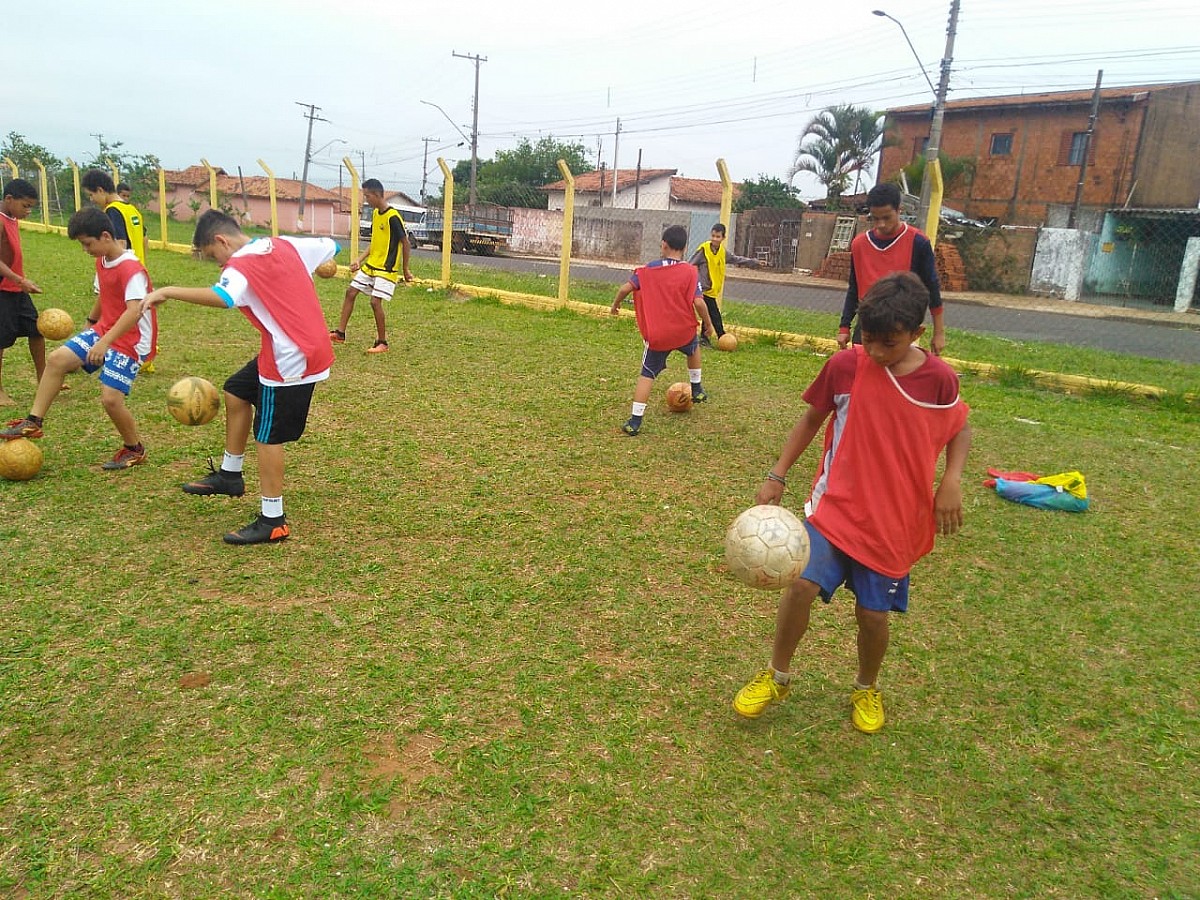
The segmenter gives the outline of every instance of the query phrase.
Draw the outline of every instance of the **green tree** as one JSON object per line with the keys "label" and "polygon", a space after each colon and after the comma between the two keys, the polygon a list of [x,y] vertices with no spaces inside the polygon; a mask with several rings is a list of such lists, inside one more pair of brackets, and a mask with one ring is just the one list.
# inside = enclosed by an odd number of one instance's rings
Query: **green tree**
{"label": "green tree", "polygon": [[[64,162],[47,148],[27,140],[22,134],[11,130],[0,147],[0,157],[7,157],[17,164],[21,177],[30,181],[40,192],[39,175],[35,160],[39,161],[47,168],[49,198],[42,198],[43,202],[48,202],[52,214],[60,205],[58,198],[67,198],[73,205],[73,184],[69,169],[64,167]],[[0,183],[9,178],[12,174],[6,165],[0,168]]]}
{"label": "green tree", "polygon": [[[948,194],[966,189],[970,184],[975,172],[975,160],[970,157],[950,157],[939,151],[938,158],[942,174],[944,192]],[[922,155],[902,169],[911,193],[920,194],[926,163],[926,158]],[[893,179],[900,184],[899,174]]]}
{"label": "green tree", "polygon": [[121,180],[130,184],[133,189],[133,200],[136,205],[142,203],[157,192],[158,186],[157,170],[161,167],[158,157],[152,154],[137,154],[124,149],[124,143],[119,141],[108,143],[102,135],[98,135],[99,149],[91,158],[80,164],[82,170],[94,168],[110,173],[109,161],[116,165]]}
{"label": "green tree", "polygon": [[794,163],[789,173],[789,183],[799,172],[810,172],[826,187],[829,205],[836,208],[839,197],[850,188],[852,178],[856,185],[863,174],[868,174],[875,156],[884,143],[883,116],[867,108],[843,104],[830,107],[817,114],[806,126],[800,138]]}
{"label": "green tree", "polygon": [[797,189],[781,179],[760,174],[757,178],[745,181],[740,184],[739,194],[732,207],[733,213],[740,213],[750,209],[769,207],[770,208],[802,208],[806,205],[799,198]]}
{"label": "green tree", "polygon": [[[559,158],[564,160],[573,175],[590,170],[586,149],[582,144],[561,142],[549,135],[535,143],[526,138],[521,140],[514,149],[497,151],[493,159],[479,161],[477,165],[476,193],[479,201],[507,206],[546,208],[549,196],[538,188],[562,179],[557,164]],[[456,200],[465,201],[470,180],[470,160],[458,160],[453,170]]]}

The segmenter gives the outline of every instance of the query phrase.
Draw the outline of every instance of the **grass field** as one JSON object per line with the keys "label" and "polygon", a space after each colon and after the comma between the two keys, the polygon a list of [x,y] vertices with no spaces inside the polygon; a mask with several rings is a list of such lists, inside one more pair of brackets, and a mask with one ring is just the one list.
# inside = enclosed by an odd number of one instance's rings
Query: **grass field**
{"label": "grass field", "polygon": [[[294,537],[278,547],[227,548],[219,536],[257,514],[256,466],[250,451],[246,498],[191,498],[177,489],[221,449],[221,424],[185,429],[167,415],[164,393],[184,373],[219,381],[255,354],[258,336],[239,314],[170,303],[162,311],[159,371],[138,379],[131,401],[150,453],[149,465],[113,474],[97,468],[118,446],[92,380],[78,376],[47,417],[44,471],[30,483],[0,483],[4,584],[0,604],[0,894],[19,897],[573,896],[604,897],[1196,897],[1200,891],[1195,602],[1200,413],[1192,404],[1034,390],[1018,374],[1060,354],[1073,370],[1194,391],[1200,368],[950,335],[953,348],[1018,373],[1002,383],[963,378],[976,438],[965,484],[966,526],[916,567],[911,615],[896,618],[881,682],[890,720],[880,735],[862,736],[848,722],[855,628],[847,595],[820,609],[796,659],[797,685],[787,703],[749,724],[728,708],[735,690],[767,661],[776,595],[743,588],[722,571],[724,526],[751,501],[823,359],[757,342],[704,360],[711,402],[684,416],[666,413],[659,385],[639,438],[621,437],[642,345],[631,322],[534,311],[414,285],[389,305],[392,353],[368,358],[370,313],[361,303],[329,382],[318,388],[308,434],[288,451],[287,509]],[[1080,516],[1007,504],[980,485],[986,466],[1086,473],[1093,509]],[[80,323],[90,304],[90,259],[63,237],[25,234],[27,270],[48,292],[38,305],[66,307]],[[150,263],[156,283],[208,284],[216,268],[155,252]],[[34,387],[24,343],[5,353],[4,384],[25,410]],[[733,321],[803,331],[801,314],[736,306]],[[798,509],[815,460],[811,449],[796,466],[787,502]],[[319,283],[331,319],[345,281]],[[663,378],[686,377],[677,357]]]}

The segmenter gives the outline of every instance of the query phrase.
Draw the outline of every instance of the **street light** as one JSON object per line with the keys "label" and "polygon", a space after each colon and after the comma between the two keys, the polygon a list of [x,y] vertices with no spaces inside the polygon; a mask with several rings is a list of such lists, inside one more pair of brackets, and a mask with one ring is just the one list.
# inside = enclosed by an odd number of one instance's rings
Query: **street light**
{"label": "street light", "polygon": [[419,102],[437,109],[464,139],[464,141],[470,141],[470,137],[464,133],[461,129],[451,118],[442,107],[429,101],[421,100]]}
{"label": "street light", "polygon": [[[939,83],[934,91],[935,103],[926,150],[926,163],[923,175],[920,200],[917,215],[918,226],[928,229],[927,219],[931,200],[933,166],[937,165],[946,98],[948,90],[949,80],[960,0],[952,0],[950,10],[945,52],[942,59]],[[898,20],[881,10],[873,10],[873,14],[890,19],[899,26],[915,56],[916,52],[903,26]],[[926,80],[933,87],[926,73]],[[921,68],[924,75],[925,71],[922,63]],[[920,65],[919,55],[917,59]]]}
{"label": "street light", "polygon": [[910,48],[920,67],[923,75],[935,97],[937,96],[937,91],[929,77],[925,68],[902,23],[897,19],[888,14],[886,11],[877,9],[872,11],[873,15],[886,18],[897,24]]}

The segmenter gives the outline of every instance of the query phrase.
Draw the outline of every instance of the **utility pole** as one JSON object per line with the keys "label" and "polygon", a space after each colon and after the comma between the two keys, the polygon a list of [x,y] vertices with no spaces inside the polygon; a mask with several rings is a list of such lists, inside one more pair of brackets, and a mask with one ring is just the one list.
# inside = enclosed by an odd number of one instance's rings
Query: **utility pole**
{"label": "utility pole", "polygon": [[919,228],[925,227],[930,206],[932,190],[932,167],[938,159],[945,106],[953,54],[960,0],[952,0],[950,10],[945,52],[941,62],[941,70],[926,153],[926,163],[922,183],[917,222]]}
{"label": "utility pole", "polygon": [[422,140],[424,144],[423,172],[420,195],[423,204],[426,198],[426,192],[428,168],[428,160],[429,144],[432,142],[440,142],[440,138],[423,137]]}
{"label": "utility pole", "polygon": [[321,109],[313,104],[308,104],[296,101],[296,105],[300,105],[308,110],[304,117],[308,119],[307,135],[298,208],[298,223],[299,230],[303,230],[306,195],[307,180],[311,151],[313,125],[314,121],[328,122],[328,120],[316,114]]}
{"label": "utility pole", "polygon": [[613,186],[612,187],[612,205],[615,209],[617,202],[617,196],[619,177],[618,159],[619,137],[621,130],[621,125],[619,116],[616,121],[616,126],[614,138]]}
{"label": "utility pole", "polygon": [[1097,74],[1088,126],[1085,136],[1078,180],[1073,204],[1069,217],[1068,228],[1074,228],[1077,221],[1082,201],[1089,156],[1101,99],[1101,85],[1103,73],[1102,68]]}
{"label": "utility pole", "polygon": [[639,209],[640,180],[642,164],[642,147],[638,151],[637,164],[635,178],[634,203],[634,209]]}
{"label": "utility pole", "polygon": [[469,194],[469,204],[475,206],[477,199],[478,140],[479,95],[480,64],[487,61],[487,57],[482,57],[476,54],[459,54],[452,50],[452,56],[473,61],[475,68],[475,80],[473,110],[473,121],[471,137],[471,164]]}

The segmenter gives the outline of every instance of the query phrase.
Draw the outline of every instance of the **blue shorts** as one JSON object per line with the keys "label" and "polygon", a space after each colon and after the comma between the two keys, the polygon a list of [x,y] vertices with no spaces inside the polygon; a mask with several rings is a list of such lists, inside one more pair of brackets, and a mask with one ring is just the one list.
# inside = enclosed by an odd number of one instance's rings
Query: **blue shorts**
{"label": "blue shorts", "polygon": [[64,345],[83,361],[83,370],[89,374],[100,371],[99,380],[102,385],[118,390],[125,395],[129,394],[141,364],[135,359],[111,348],[106,353],[102,365],[98,366],[87,362],[88,352],[96,345],[100,337],[94,329],[89,328],[69,339]]}
{"label": "blue shorts", "polygon": [[856,602],[866,609],[881,612],[906,612],[909,592],[909,576],[898,579],[883,575],[854,560],[829,542],[809,521],[804,520],[810,543],[810,560],[800,576],[819,585],[821,599],[827,604],[835,590],[843,584],[856,596]]}
{"label": "blue shorts", "polygon": [[699,345],[698,336],[692,339],[689,343],[674,350],[652,350],[646,345],[642,363],[641,375],[654,380],[666,367],[669,354],[676,351],[688,356],[696,352]]}

